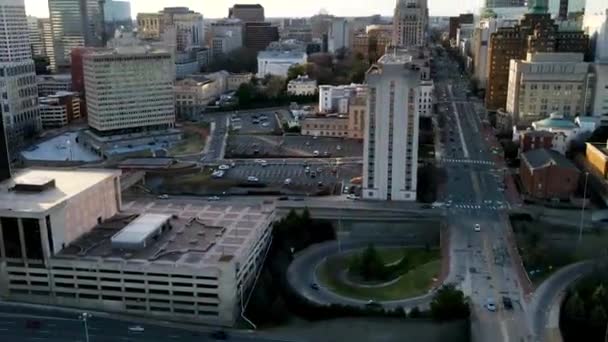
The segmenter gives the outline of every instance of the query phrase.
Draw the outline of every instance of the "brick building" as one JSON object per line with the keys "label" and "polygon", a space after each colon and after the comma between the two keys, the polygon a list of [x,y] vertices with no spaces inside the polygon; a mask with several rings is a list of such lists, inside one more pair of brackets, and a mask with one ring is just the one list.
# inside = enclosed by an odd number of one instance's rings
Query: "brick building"
{"label": "brick building", "polygon": [[521,154],[520,176],[523,187],[528,196],[540,199],[558,199],[563,200],[568,199],[574,194],[578,187],[580,172],[572,162],[558,152],[546,149],[537,149]]}

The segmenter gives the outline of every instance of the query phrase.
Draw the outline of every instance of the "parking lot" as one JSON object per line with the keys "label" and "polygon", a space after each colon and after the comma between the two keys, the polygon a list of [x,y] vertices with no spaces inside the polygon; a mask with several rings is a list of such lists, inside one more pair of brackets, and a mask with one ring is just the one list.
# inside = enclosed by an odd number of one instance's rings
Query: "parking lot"
{"label": "parking lot", "polygon": [[230,123],[231,129],[235,131],[236,134],[266,134],[270,135],[275,134],[282,134],[282,129],[278,122],[275,111],[266,110],[260,112],[234,113],[230,115]]}
{"label": "parking lot", "polygon": [[363,142],[359,140],[327,137],[317,137],[293,135],[279,136],[233,135],[229,137],[226,150],[226,158],[274,157],[278,158],[305,157],[315,157],[319,158],[328,157],[362,157]]}

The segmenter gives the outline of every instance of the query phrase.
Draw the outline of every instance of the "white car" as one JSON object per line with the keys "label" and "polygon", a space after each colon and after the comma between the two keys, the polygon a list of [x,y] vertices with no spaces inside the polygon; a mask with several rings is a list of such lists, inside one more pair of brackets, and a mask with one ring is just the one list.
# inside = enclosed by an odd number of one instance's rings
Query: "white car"
{"label": "white car", "polygon": [[221,178],[225,175],[225,171],[217,170],[212,173],[212,178]]}
{"label": "white car", "polygon": [[479,224],[475,224],[474,229],[475,232],[480,232],[481,230],[480,226]]}
{"label": "white car", "polygon": [[216,196],[212,196],[208,197],[208,200],[211,201],[219,201],[220,199],[220,197]]}
{"label": "white car", "polygon": [[257,177],[253,176],[249,176],[248,178],[247,176],[247,181],[250,182],[259,182],[259,179]]}
{"label": "white car", "polygon": [[269,123],[268,122],[264,122],[263,124],[262,122],[262,127],[268,127],[269,125]]}
{"label": "white car", "polygon": [[286,178],[284,181],[284,185],[290,185],[292,182],[291,178]]}
{"label": "white car", "polygon": [[352,200],[358,200],[359,198],[359,197],[353,194],[350,194],[346,196],[347,199]]}
{"label": "white car", "polygon": [[259,164],[263,164],[267,163],[265,160],[261,159],[255,159],[254,162]]}
{"label": "white car", "polygon": [[493,298],[488,298],[485,306],[487,309],[488,310],[492,312],[495,312],[497,308],[496,309],[496,304]]}
{"label": "white car", "polygon": [[320,155],[319,154],[319,152],[320,151],[317,150],[313,151],[313,155],[316,156]]}
{"label": "white car", "polygon": [[136,332],[143,332],[145,329],[143,327],[139,326],[132,326],[128,328],[129,331]]}
{"label": "white car", "polygon": [[165,199],[169,199],[169,195],[165,194],[161,194],[163,195],[160,195],[156,198],[160,199],[164,199],[163,200]]}
{"label": "white car", "polygon": [[221,165],[217,168],[220,170],[229,170],[230,168],[230,166],[225,164]]}

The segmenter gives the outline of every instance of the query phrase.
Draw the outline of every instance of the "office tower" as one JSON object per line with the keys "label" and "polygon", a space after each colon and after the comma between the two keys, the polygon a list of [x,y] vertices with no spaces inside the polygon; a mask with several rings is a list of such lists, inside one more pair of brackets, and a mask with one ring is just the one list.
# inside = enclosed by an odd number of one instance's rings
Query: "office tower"
{"label": "office tower", "polygon": [[329,52],[334,53],[339,51],[350,47],[350,37],[349,22],[344,18],[335,18],[332,22],[329,28],[328,37],[328,48]]}
{"label": "office tower", "polygon": [[131,29],[133,25],[131,17],[131,11],[130,2],[126,1],[110,0],[105,0],[104,9],[104,17],[105,31],[106,37],[113,37],[115,30],[122,28]]}
{"label": "office tower", "polygon": [[229,10],[229,18],[239,19],[244,22],[265,22],[264,8],[259,4],[236,4],[231,8]]}
{"label": "office tower", "polygon": [[153,50],[148,47],[130,47],[92,51],[84,55],[84,79],[86,94],[87,113],[89,126],[98,134],[107,135],[125,132],[137,132],[155,130],[161,130],[173,127],[175,120],[174,95],[173,83],[175,78],[175,69],[170,53],[163,50]]}
{"label": "office tower", "polygon": [[35,17],[29,16],[28,15],[27,20],[28,30],[31,53],[34,56],[45,56],[46,54],[44,50],[44,46],[42,34],[42,30],[39,24],[39,19]]}
{"label": "office tower", "polygon": [[410,47],[422,46],[426,45],[428,20],[428,13],[427,0],[398,0],[395,8],[393,22],[393,44],[397,46]]}
{"label": "office tower", "polygon": [[402,52],[396,52],[382,56],[376,65],[372,66],[366,76],[368,86],[367,107],[364,134],[364,156],[362,197],[369,199],[401,201],[414,201],[416,197],[417,179],[419,118],[417,105],[419,100],[420,72],[412,62],[412,56]]}
{"label": "office tower", "polygon": [[11,172],[9,152],[8,150],[6,132],[4,124],[4,120],[0,120],[0,182],[4,181],[11,178]]}
{"label": "office tower", "polygon": [[211,47],[213,56],[217,56],[222,54],[226,54],[234,50],[242,47],[244,43],[244,30],[243,23],[237,19],[224,19],[211,24]]}
{"label": "office tower", "polygon": [[543,2],[537,1],[530,12],[526,14],[515,27],[506,27],[500,28],[491,35],[488,52],[488,84],[485,101],[486,106],[491,112],[505,107],[507,98],[509,74],[509,67],[511,59],[521,60],[526,58],[527,53],[544,52],[574,52],[587,53],[589,41],[587,36],[581,31],[559,31],[553,19],[551,19]]}
{"label": "office tower", "polygon": [[278,28],[270,23],[266,22],[246,22],[245,25],[245,47],[246,47],[255,51],[260,51],[266,49],[271,42],[278,41],[279,37]]}
{"label": "office tower", "polygon": [[88,46],[103,46],[103,11],[100,5],[104,1],[94,0],[49,0],[48,2],[53,39],[54,53],[50,56],[51,68],[57,70],[69,67],[71,50],[77,47]]}
{"label": "office tower", "polygon": [[478,83],[477,84],[479,89],[486,89],[488,79],[489,67],[488,62],[489,42],[491,35],[501,27],[514,27],[518,22],[518,20],[512,19],[487,18],[480,21],[475,29],[473,36],[473,40],[474,76]]}
{"label": "office tower", "polygon": [[516,7],[521,7],[526,6],[527,0],[486,0],[485,3],[485,8]]}
{"label": "office tower", "polygon": [[591,73],[589,63],[583,61],[584,55],[580,53],[528,53],[526,60],[511,60],[510,64],[507,102],[506,108],[511,120],[511,125],[524,124],[530,124],[535,121],[543,119],[555,112],[566,117],[585,116],[591,113],[592,105],[593,86],[596,77]]}
{"label": "office tower", "polygon": [[587,0],[583,22],[583,28],[587,34],[589,34],[592,44],[594,59],[599,62],[608,63],[608,3],[604,0]]}
{"label": "office tower", "polygon": [[9,151],[12,155],[20,148],[25,139],[30,138],[40,130],[41,126],[38,108],[38,95],[36,83],[34,63],[32,59],[26,14],[23,0],[0,0],[0,91],[3,95],[1,100],[2,114],[8,138]]}

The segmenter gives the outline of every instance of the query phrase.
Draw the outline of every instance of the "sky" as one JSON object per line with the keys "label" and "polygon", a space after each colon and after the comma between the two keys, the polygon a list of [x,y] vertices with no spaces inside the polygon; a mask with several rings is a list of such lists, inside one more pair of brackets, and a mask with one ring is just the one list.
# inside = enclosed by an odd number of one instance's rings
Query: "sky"
{"label": "sky", "polygon": [[[184,6],[201,13],[207,18],[221,18],[227,16],[229,7],[236,3],[258,3],[264,6],[266,17],[308,17],[318,13],[322,9],[335,16],[363,16],[375,14],[392,15],[396,0],[256,0],[144,0],[130,0],[132,16],[135,17],[138,12],[157,12],[164,7],[177,6]],[[429,0],[430,16],[445,16],[468,12],[476,12],[482,0]],[[38,17],[48,17],[48,0],[25,0],[27,14]]]}

